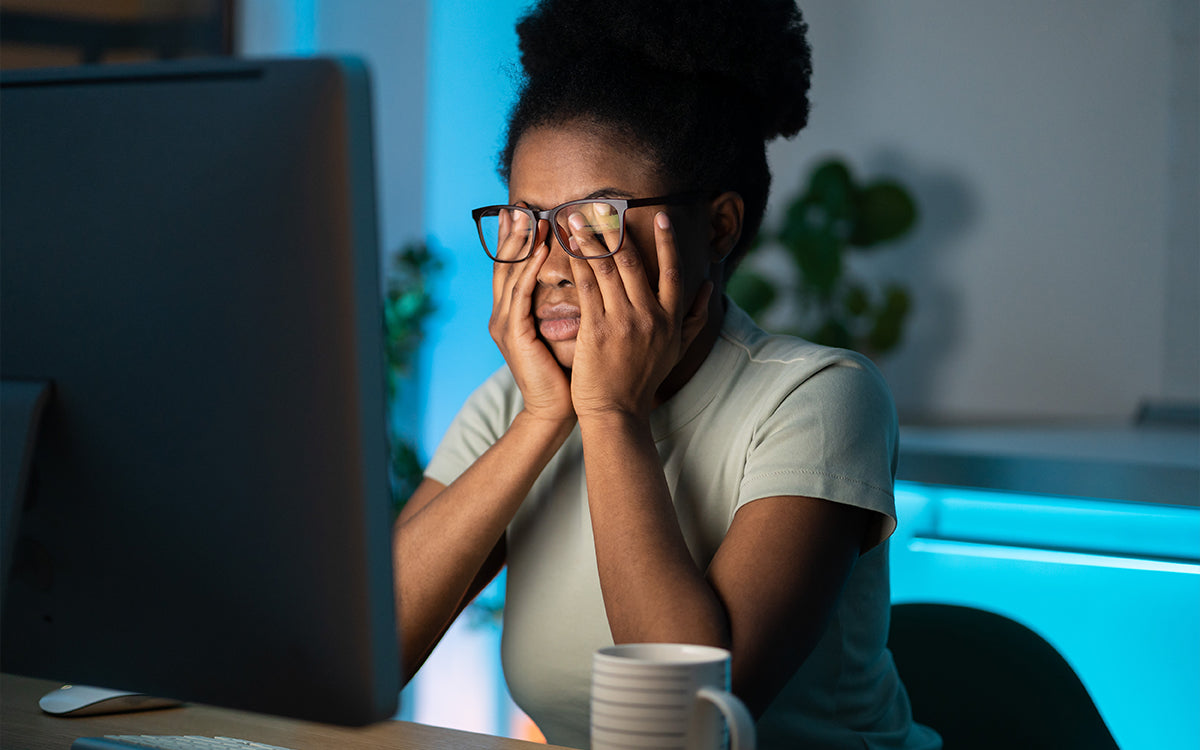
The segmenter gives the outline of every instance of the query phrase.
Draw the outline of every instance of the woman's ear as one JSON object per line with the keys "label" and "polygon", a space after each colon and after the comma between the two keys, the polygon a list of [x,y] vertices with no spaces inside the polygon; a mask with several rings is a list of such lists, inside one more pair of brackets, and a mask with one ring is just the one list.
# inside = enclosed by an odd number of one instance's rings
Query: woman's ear
{"label": "woman's ear", "polygon": [[720,264],[727,258],[739,241],[743,227],[744,201],[738,192],[729,191],[719,195],[711,201],[709,210],[710,222],[710,261],[714,264]]}

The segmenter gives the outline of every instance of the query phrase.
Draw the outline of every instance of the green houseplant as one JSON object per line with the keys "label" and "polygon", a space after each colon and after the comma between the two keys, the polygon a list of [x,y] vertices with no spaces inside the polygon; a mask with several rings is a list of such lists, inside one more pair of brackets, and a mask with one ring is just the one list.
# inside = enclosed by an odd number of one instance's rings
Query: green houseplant
{"label": "green houseplant", "polygon": [[[424,467],[413,443],[398,431],[393,413],[402,397],[401,389],[412,386],[416,365],[416,356],[426,334],[425,323],[436,308],[429,286],[430,281],[442,268],[442,263],[424,243],[414,242],[401,247],[390,256],[385,272],[384,315],[388,378],[390,458],[390,472],[393,516],[397,515],[422,480]],[[499,626],[504,603],[504,587],[493,584],[478,595],[466,609],[471,627]]]}
{"label": "green houseplant", "polygon": [[393,511],[397,513],[422,479],[423,468],[414,444],[397,430],[393,414],[401,388],[412,381],[415,371],[417,353],[425,334],[425,321],[436,309],[428,284],[430,279],[441,267],[441,263],[423,242],[408,243],[390,255],[385,271],[384,310],[385,345],[388,370],[387,391],[389,406],[390,472]]}
{"label": "green houseplant", "polygon": [[910,293],[899,282],[871,285],[848,274],[845,254],[853,250],[869,254],[908,233],[917,221],[917,205],[908,190],[895,180],[882,179],[863,184],[856,179],[845,162],[833,157],[815,166],[806,184],[787,206],[780,227],[762,231],[751,255],[772,244],[781,248],[796,272],[793,284],[770,278],[744,262],[729,281],[728,292],[737,303],[762,325],[776,304],[790,297],[798,314],[786,332],[826,345],[854,349],[874,357],[885,354],[899,345],[911,305]]}

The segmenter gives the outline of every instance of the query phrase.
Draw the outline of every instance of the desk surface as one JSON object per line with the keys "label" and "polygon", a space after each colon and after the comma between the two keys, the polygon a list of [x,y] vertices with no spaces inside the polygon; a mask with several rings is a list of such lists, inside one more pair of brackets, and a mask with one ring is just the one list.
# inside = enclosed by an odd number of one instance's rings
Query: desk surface
{"label": "desk surface", "polygon": [[76,737],[112,734],[139,734],[225,736],[251,740],[298,750],[477,750],[531,750],[548,746],[533,743],[399,721],[388,721],[362,728],[346,728],[197,705],[141,712],[74,718],[53,717],[42,712],[38,706],[38,698],[61,685],[56,682],[5,674],[0,679],[0,748],[30,750],[66,750]]}

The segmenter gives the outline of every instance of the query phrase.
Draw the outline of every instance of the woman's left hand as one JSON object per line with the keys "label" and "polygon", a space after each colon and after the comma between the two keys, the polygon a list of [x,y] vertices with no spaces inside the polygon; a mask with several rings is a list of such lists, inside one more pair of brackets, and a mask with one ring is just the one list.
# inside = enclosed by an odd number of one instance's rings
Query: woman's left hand
{"label": "woman's left hand", "polygon": [[[592,414],[621,412],[647,418],[656,404],[655,393],[707,322],[709,301],[713,288],[711,281],[703,282],[690,306],[685,297],[685,276],[671,223],[665,211],[655,216],[655,238],[658,273],[657,293],[652,286],[640,252],[627,232],[621,250],[611,257],[587,260],[571,257],[572,271],[579,298],[581,320],[571,374],[571,398],[576,413],[582,421]],[[606,252],[592,232],[572,232],[572,245],[584,251]],[[573,216],[571,222],[583,217]]]}

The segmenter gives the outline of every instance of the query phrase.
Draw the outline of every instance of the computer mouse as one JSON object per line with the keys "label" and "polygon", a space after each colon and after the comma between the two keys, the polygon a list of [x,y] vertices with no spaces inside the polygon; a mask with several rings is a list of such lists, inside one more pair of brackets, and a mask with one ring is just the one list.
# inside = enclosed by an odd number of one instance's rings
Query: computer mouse
{"label": "computer mouse", "polygon": [[82,685],[68,684],[43,696],[39,701],[39,706],[44,712],[57,716],[69,717],[137,711],[183,705],[178,700],[159,698],[140,693]]}

